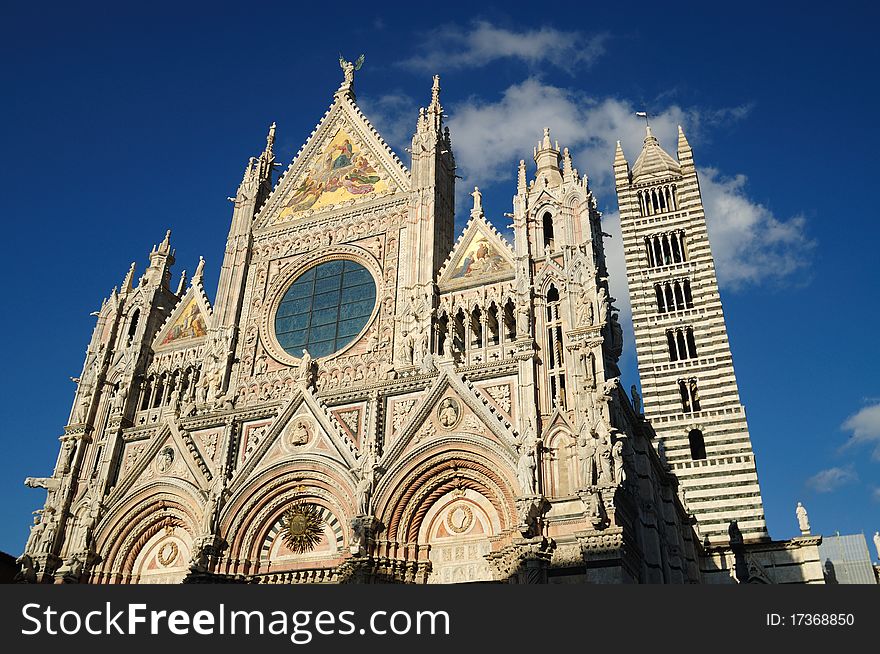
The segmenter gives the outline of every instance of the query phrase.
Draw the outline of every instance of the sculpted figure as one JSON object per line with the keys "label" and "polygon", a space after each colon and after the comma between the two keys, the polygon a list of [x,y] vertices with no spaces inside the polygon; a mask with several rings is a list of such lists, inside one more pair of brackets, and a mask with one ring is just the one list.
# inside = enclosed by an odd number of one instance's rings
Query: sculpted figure
{"label": "sculpted figure", "polygon": [[642,404],[641,397],[639,393],[635,384],[631,385],[631,395],[633,407],[634,411],[638,414],[642,414]]}
{"label": "sculpted figure", "polygon": [[599,483],[610,483],[614,481],[613,475],[612,458],[612,448],[610,440],[610,434],[604,434],[599,440],[595,452],[598,473]]}
{"label": "sculpted figure", "polygon": [[577,452],[581,470],[582,486],[590,486],[595,484],[595,477],[593,464],[595,451],[594,439],[589,428],[589,423],[585,420],[580,431],[577,442],[578,449]]}
{"label": "sculpted figure", "polygon": [[611,317],[611,321],[609,325],[609,354],[613,359],[618,360],[622,353],[623,349],[623,335],[622,328],[618,320],[618,314],[614,313]]}
{"label": "sculpted figure", "polygon": [[624,451],[624,443],[622,439],[618,438],[612,447],[611,455],[613,464],[614,479],[619,485],[623,484],[626,478],[623,453]]}
{"label": "sculpted figure", "polygon": [[594,308],[588,292],[586,288],[582,288],[578,297],[577,314],[577,320],[578,326],[590,326],[593,324],[594,316]]}
{"label": "sculpted figure", "polygon": [[810,534],[810,525],[807,512],[805,508],[800,501],[799,503],[798,501],[796,509],[796,515],[799,525],[802,534]]}
{"label": "sculpted figure", "polygon": [[609,306],[608,294],[604,287],[601,286],[597,294],[598,314],[598,322],[601,324],[606,322]]}
{"label": "sculpted figure", "polygon": [[535,470],[537,466],[534,445],[534,430],[530,419],[527,428],[519,448],[520,451],[517,466],[517,471],[518,479],[524,495],[530,495],[536,493],[535,480]]}

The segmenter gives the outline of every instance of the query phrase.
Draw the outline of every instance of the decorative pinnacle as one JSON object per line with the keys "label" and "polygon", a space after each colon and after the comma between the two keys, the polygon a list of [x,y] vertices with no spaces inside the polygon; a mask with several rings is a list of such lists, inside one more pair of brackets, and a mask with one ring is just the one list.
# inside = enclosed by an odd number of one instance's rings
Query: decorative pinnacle
{"label": "decorative pinnacle", "polygon": [[170,250],[170,239],[171,231],[172,230],[168,229],[164,238],[160,245],[159,244],[158,250],[160,253],[167,254]]}
{"label": "decorative pinnacle", "polygon": [[186,270],[182,270],[181,276],[179,282],[175,295],[179,297],[181,296],[185,288],[187,279],[187,274]]}
{"label": "decorative pinnacle", "polygon": [[193,276],[193,283],[200,282],[202,281],[205,262],[204,258],[200,255],[198,264],[195,272]]}
{"label": "decorative pinnacle", "polygon": [[122,289],[124,293],[132,289],[132,281],[136,266],[136,262],[132,262],[130,267],[126,275],[122,284]]}
{"label": "decorative pinnacle", "polygon": [[438,74],[434,74],[433,79],[432,94],[431,109],[439,112],[443,109],[440,104],[440,93],[441,89],[440,84],[440,78]]}

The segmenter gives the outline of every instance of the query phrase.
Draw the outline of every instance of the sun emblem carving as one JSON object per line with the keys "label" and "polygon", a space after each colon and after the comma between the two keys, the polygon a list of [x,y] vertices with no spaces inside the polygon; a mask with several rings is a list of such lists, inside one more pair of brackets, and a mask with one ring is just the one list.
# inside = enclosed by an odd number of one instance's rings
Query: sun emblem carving
{"label": "sun emblem carving", "polygon": [[299,501],[290,506],[285,512],[282,519],[282,536],[286,545],[295,553],[303,553],[312,551],[319,542],[323,533],[323,521],[320,510],[315,504]]}

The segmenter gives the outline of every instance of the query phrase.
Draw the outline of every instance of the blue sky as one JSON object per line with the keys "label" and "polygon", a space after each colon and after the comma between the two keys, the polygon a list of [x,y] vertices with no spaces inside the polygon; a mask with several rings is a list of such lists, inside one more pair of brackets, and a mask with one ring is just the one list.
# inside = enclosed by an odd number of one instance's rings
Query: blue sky
{"label": "blue sky", "polygon": [[[541,12],[532,5],[449,5],[427,12],[387,3],[325,6],[161,3],[126,8],[117,3],[6,8],[0,35],[4,97],[1,107],[3,197],[2,274],[9,292],[2,322],[5,372],[2,377],[0,549],[18,555],[26,539],[31,512],[43,505],[44,491],[24,488],[23,477],[50,475],[78,376],[95,318],[89,317],[135,259],[142,271],[150,248],[172,227],[178,272],[206,258],[205,284],[213,296],[231,213],[230,202],[248,157],[261,151],[269,122],[278,121],[278,160],[289,162],[326,109],[341,78],[336,56],[367,56],[356,82],[359,104],[403,159],[418,107],[429,100],[432,73],[439,72],[461,179],[457,189],[461,225],[473,185],[480,184],[487,215],[503,230],[511,207],[517,160],[527,159],[544,126],[572,152],[576,167],[589,175],[609,232],[616,234],[616,200],[610,178],[614,141],[619,138],[631,163],[638,154],[643,127],[634,111],[649,110],[662,145],[673,152],[675,125],[684,125],[699,167],[741,396],[746,405],[771,536],[783,539],[797,534],[794,507],[804,501],[816,533],[871,533],[880,528],[880,429],[878,216],[875,186],[879,98],[875,82],[878,10],[863,3],[834,3],[833,8],[743,3],[578,3]],[[625,298],[619,237],[607,241],[616,297]],[[637,380],[631,337],[624,358],[624,384]]]}

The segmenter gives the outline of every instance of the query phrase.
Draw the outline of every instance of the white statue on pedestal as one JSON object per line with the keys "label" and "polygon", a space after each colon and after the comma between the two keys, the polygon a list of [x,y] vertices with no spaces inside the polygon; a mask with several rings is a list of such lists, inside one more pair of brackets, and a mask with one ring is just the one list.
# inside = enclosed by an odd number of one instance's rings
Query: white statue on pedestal
{"label": "white statue on pedestal", "polygon": [[810,534],[810,526],[807,511],[800,501],[798,503],[796,509],[796,515],[801,533],[805,535]]}

